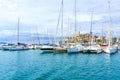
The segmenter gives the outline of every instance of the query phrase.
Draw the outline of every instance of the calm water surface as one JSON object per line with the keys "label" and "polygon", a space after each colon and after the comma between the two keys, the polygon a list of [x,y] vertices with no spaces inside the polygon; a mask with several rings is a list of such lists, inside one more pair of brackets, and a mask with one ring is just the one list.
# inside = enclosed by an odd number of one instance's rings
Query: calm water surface
{"label": "calm water surface", "polygon": [[63,54],[45,53],[41,53],[41,51],[39,50],[31,50],[27,51],[0,51],[0,80],[120,80],[120,52],[117,52],[119,53],[113,55],[103,54]]}

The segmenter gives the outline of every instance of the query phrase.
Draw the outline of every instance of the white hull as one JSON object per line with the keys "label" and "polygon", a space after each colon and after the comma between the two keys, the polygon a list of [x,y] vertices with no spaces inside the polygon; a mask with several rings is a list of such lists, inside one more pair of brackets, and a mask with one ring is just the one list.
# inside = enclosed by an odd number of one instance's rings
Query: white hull
{"label": "white hull", "polygon": [[107,47],[105,50],[105,52],[110,54],[115,53],[119,50],[118,49],[116,46],[110,46],[111,47]]}
{"label": "white hull", "polygon": [[41,49],[42,45],[35,45],[35,49]]}
{"label": "white hull", "polygon": [[53,48],[53,46],[46,45],[42,45],[41,48]]}
{"label": "white hull", "polygon": [[119,51],[120,49],[120,44],[118,47]]}
{"label": "white hull", "polygon": [[84,53],[101,53],[102,51],[101,47],[98,45],[91,45],[93,46],[84,47],[83,52]]}
{"label": "white hull", "polygon": [[75,45],[77,46],[72,46],[68,47],[67,52],[70,53],[77,53],[82,52],[83,48],[82,45]]}
{"label": "white hull", "polygon": [[2,50],[15,51],[27,50],[30,49],[24,46],[14,45],[10,46],[4,46],[3,45]]}
{"label": "white hull", "polygon": [[28,47],[27,48],[31,50],[34,49],[36,49],[36,46],[31,44],[26,46]]}
{"label": "white hull", "polygon": [[54,46],[46,45],[42,45],[40,49],[40,51],[41,49],[43,53],[46,52],[53,52]]}

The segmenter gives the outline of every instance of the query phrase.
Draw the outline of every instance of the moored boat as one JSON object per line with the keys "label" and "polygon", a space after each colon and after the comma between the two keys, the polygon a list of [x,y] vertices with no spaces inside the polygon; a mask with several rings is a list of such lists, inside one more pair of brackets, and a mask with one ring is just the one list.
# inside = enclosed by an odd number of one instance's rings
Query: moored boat
{"label": "moored boat", "polygon": [[115,53],[118,51],[116,46],[112,45],[113,46],[108,46],[105,50],[105,52],[110,54]]}
{"label": "moored boat", "polygon": [[79,44],[80,45],[69,46],[67,50],[68,53],[79,53],[83,51],[83,46]]}
{"label": "moored boat", "polygon": [[20,45],[16,44],[18,45],[12,44],[7,44],[9,45],[4,45],[2,46],[2,50],[13,51],[17,51],[28,50],[29,48],[25,45],[18,44]]}
{"label": "moored boat", "polygon": [[83,53],[101,53],[102,51],[102,47],[101,49],[100,45],[95,44],[89,45],[89,43],[86,47],[85,44],[83,48]]}
{"label": "moored boat", "polygon": [[42,50],[43,53],[46,53],[53,52],[54,48],[54,45],[44,44],[45,45],[41,45],[40,50]]}
{"label": "moored boat", "polygon": [[36,49],[36,45],[34,44],[27,44],[27,48],[31,50]]}
{"label": "moored boat", "polygon": [[[118,44],[113,44],[112,39],[112,30],[111,26],[112,28],[111,16],[109,17],[110,19],[109,24],[108,37],[108,45],[105,50],[106,53],[112,54],[117,52],[118,50]],[[110,9],[110,2],[108,2],[109,4],[109,11]]]}
{"label": "moored boat", "polygon": [[26,44],[22,43],[19,42],[19,17],[18,20],[18,26],[17,33],[18,31],[17,38],[18,38],[17,42],[18,40],[17,44],[12,44],[4,45],[2,46],[2,50],[17,51],[26,50],[28,50],[29,49]]}
{"label": "moored boat", "polygon": [[[77,53],[82,52],[83,47],[82,46],[79,41],[79,43],[77,43],[76,39],[76,35],[75,37],[75,40],[74,45],[70,46],[68,46],[67,51],[69,53]],[[74,6],[75,12],[75,16],[74,17],[75,23],[74,28],[75,26],[75,36],[76,34],[76,27],[77,29],[76,22],[76,10],[77,12],[76,7],[77,7],[76,4],[76,0],[75,1],[75,8]]]}

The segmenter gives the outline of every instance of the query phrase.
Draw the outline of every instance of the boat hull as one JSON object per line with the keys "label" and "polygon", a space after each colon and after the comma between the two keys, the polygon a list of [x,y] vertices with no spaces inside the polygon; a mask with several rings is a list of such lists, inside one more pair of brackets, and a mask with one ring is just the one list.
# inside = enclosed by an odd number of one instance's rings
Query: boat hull
{"label": "boat hull", "polygon": [[53,52],[54,46],[47,45],[43,45],[40,47],[40,51],[41,49],[43,53],[49,53]]}
{"label": "boat hull", "polygon": [[69,48],[68,49],[68,53],[78,53],[82,51],[77,49],[79,48],[75,47],[71,47]]}
{"label": "boat hull", "polygon": [[6,46],[2,48],[2,50],[11,51],[18,51],[29,50],[27,47],[21,46]]}
{"label": "boat hull", "polygon": [[72,46],[68,47],[67,51],[69,52],[67,53],[79,53],[83,51],[83,47],[80,45],[76,45],[78,46]]}
{"label": "boat hull", "polygon": [[53,52],[53,48],[43,48],[39,49],[42,50],[42,53],[52,53]]}
{"label": "boat hull", "polygon": [[105,52],[110,54],[117,53],[118,50],[114,48],[113,49],[111,48],[107,48],[105,51]]}
{"label": "boat hull", "polygon": [[83,50],[83,53],[101,53],[103,51],[101,50],[93,50],[89,49],[87,50]]}
{"label": "boat hull", "polygon": [[101,53],[102,52],[102,48],[98,45],[93,45],[85,47],[84,46],[83,53]]}

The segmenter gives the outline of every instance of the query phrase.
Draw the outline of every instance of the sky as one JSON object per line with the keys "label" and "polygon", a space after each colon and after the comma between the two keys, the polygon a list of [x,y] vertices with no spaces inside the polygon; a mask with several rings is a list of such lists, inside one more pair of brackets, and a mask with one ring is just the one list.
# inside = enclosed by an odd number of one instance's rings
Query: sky
{"label": "sky", "polygon": [[[61,3],[62,0],[4,0],[0,0],[0,37],[3,37],[17,35],[17,30],[18,20],[18,16],[20,20],[20,25],[19,23],[20,29],[20,34],[30,34],[32,37],[32,34],[38,33],[41,34],[58,35],[59,36],[61,32],[61,27],[59,24],[57,34],[56,34],[57,28],[58,19],[60,11]],[[109,11],[108,4],[108,0],[76,0],[76,15],[77,27],[77,32],[79,31],[82,33],[89,33],[90,29],[91,15],[91,11],[93,11],[93,33],[96,34],[101,34],[101,25],[103,24],[104,32],[105,34],[108,30],[109,20],[109,14],[110,14],[112,21],[112,28],[116,36],[120,36],[120,32],[119,34],[120,28],[120,5],[120,0],[110,0],[111,3],[110,4],[111,9]],[[64,1],[63,14],[63,31],[65,36],[70,35],[74,35],[74,8],[74,2],[75,0],[63,0]],[[70,28],[70,32],[69,33],[68,28]]]}

